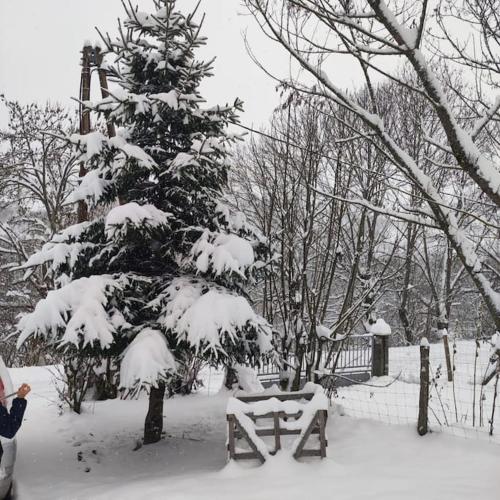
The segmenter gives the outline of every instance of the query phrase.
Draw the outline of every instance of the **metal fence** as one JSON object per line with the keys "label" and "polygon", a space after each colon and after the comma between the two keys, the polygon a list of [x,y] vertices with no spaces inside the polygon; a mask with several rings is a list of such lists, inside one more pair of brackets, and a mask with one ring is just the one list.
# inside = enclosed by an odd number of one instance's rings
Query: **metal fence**
{"label": "metal fence", "polygon": [[[337,385],[343,386],[366,380],[371,377],[372,367],[373,337],[371,334],[358,334],[348,336],[345,340],[325,343],[321,355],[320,364],[323,372],[330,372],[334,368],[334,372],[337,376]],[[265,387],[278,383],[282,372],[282,368],[285,363],[274,360],[263,364],[258,371],[258,377]],[[289,366],[296,366],[296,359],[293,353],[288,358],[286,364]],[[301,374],[301,380],[304,384],[306,380],[306,372],[305,367],[302,367]]]}

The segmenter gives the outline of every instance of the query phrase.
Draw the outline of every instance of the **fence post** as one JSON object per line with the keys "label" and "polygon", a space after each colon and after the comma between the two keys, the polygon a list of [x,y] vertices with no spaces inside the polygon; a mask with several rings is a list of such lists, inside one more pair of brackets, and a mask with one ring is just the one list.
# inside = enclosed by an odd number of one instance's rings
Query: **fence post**
{"label": "fence post", "polygon": [[428,431],[428,412],[429,390],[429,356],[430,348],[428,340],[424,337],[421,341],[420,346],[420,386],[419,407],[419,411],[417,428],[419,435],[424,436]]}
{"label": "fence post", "polygon": [[385,376],[389,374],[389,344],[387,335],[373,335],[372,362],[372,376]]}
{"label": "fence post", "polygon": [[437,323],[437,329],[439,334],[443,341],[443,345],[445,353],[447,372],[448,381],[451,382],[453,381],[453,368],[451,363],[451,359],[449,345],[448,333],[449,323],[446,317],[443,319],[439,319]]}

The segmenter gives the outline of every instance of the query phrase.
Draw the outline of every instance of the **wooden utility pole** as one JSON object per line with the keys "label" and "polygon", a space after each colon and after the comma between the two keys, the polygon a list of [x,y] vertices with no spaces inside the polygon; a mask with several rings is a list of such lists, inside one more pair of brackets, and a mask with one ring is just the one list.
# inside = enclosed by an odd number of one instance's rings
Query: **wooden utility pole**
{"label": "wooden utility pole", "polygon": [[[89,134],[91,130],[90,109],[83,104],[90,101],[91,93],[91,85],[92,69],[97,68],[102,98],[109,97],[109,91],[106,72],[102,67],[103,55],[100,48],[85,44],[82,50],[81,66],[82,64],[79,98],[80,135],[85,135]],[[117,388],[113,380],[114,373],[112,365],[112,358],[108,355],[106,358],[106,369],[105,376],[97,380],[96,384],[97,392],[97,400],[101,400],[115,398],[117,393]],[[79,200],[77,210],[77,221],[80,223],[89,220],[88,204],[83,200]],[[111,121],[107,121],[107,131],[110,138],[116,136],[116,131],[115,126]],[[87,171],[83,162],[80,163],[79,177],[82,178],[86,175]]]}
{"label": "wooden utility pole", "polygon": [[[91,74],[91,62],[93,58],[93,48],[88,45],[83,46],[81,63],[82,67],[79,98],[80,103],[79,107],[80,123],[80,135],[85,135],[89,133],[91,129],[90,116],[90,110],[83,105],[82,102],[90,100]],[[88,220],[88,207],[85,201],[81,200],[78,202],[77,219],[79,223],[83,222]],[[84,177],[87,172],[84,163],[80,163],[79,177]]]}
{"label": "wooden utility pole", "polygon": [[[110,96],[106,72],[102,67],[103,57],[101,49],[90,45],[85,45],[82,50],[82,54],[81,63],[82,67],[79,97],[80,135],[87,135],[91,130],[90,109],[86,107],[83,103],[90,100],[91,92],[91,83],[92,69],[97,68],[102,98]],[[89,220],[88,207],[85,201],[82,200],[78,202],[77,216],[78,222],[83,222]],[[117,136],[115,126],[111,121],[107,121],[107,130],[109,138]],[[83,162],[80,165],[79,177],[86,176],[87,171]]]}
{"label": "wooden utility pole", "polygon": [[[109,89],[107,79],[106,71],[101,67],[103,60],[103,56],[100,48],[96,46],[95,51],[95,62],[97,67],[100,86],[101,90],[101,94],[103,99],[109,96]],[[115,125],[108,119],[107,124],[108,137],[116,137],[116,132]]]}

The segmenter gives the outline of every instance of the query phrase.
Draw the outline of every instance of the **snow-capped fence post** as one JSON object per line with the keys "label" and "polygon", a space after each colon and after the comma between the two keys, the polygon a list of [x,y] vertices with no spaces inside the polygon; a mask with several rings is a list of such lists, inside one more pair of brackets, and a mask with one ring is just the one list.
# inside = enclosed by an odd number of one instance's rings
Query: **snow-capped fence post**
{"label": "snow-capped fence post", "polygon": [[372,376],[384,376],[388,375],[389,371],[389,357],[388,340],[388,336],[384,335],[374,335],[373,338],[372,370]]}
{"label": "snow-capped fence post", "polygon": [[387,337],[383,337],[379,335],[373,335],[373,346],[372,369],[372,375],[375,377],[381,377],[389,373],[389,360],[387,342]]}
{"label": "snow-capped fence post", "polygon": [[391,327],[380,317],[375,323],[368,325],[367,331],[373,335],[372,354],[372,376],[387,376],[389,373],[389,337],[392,332]]}
{"label": "snow-capped fence post", "polygon": [[424,436],[428,431],[428,412],[429,390],[429,359],[430,345],[425,337],[421,339],[420,348],[420,362],[421,366],[420,371],[420,385],[419,408],[418,421],[417,428],[419,435]]}

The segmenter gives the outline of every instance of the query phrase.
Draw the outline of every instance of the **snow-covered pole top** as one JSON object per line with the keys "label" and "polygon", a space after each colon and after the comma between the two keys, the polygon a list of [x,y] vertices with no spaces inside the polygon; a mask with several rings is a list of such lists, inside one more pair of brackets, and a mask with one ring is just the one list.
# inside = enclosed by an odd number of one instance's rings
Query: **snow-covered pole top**
{"label": "snow-covered pole top", "polygon": [[376,322],[372,324],[367,325],[368,332],[376,336],[388,336],[392,334],[392,330],[390,326],[386,323],[384,319],[380,318],[378,318]]}
{"label": "snow-covered pole top", "polygon": [[420,342],[420,347],[422,347],[429,348],[430,346],[428,339],[425,337],[423,337]]}

